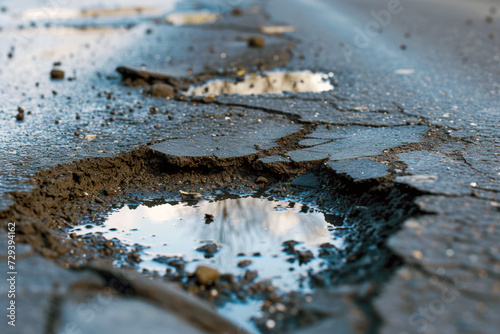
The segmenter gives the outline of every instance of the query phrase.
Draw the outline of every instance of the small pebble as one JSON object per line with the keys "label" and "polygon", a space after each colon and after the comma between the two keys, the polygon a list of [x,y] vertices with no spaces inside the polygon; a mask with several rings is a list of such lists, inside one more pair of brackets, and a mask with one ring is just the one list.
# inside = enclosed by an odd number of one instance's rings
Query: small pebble
{"label": "small pebble", "polygon": [[415,251],[414,251],[412,255],[413,255],[414,258],[419,260],[423,258],[423,253],[421,251],[417,250]]}
{"label": "small pebble", "polygon": [[53,69],[50,73],[51,79],[58,80],[64,79],[65,73],[64,71],[56,69]]}
{"label": "small pebble", "polygon": [[266,326],[268,329],[272,329],[276,326],[276,322],[274,320],[270,319],[266,321]]}
{"label": "small pebble", "polygon": [[175,96],[175,91],[174,87],[171,86],[163,83],[159,83],[155,84],[151,87],[150,94],[155,97],[159,97],[174,98]]}
{"label": "small pebble", "polygon": [[257,177],[256,183],[268,183],[268,182],[267,178],[266,178],[262,176],[261,175],[258,179]]}
{"label": "small pebble", "polygon": [[234,16],[240,16],[244,13],[243,12],[240,8],[236,7],[232,9],[231,14]]}
{"label": "small pebble", "polygon": [[220,273],[215,269],[208,266],[203,265],[199,265],[194,274],[198,283],[200,284],[207,285],[214,283],[219,279],[220,275]]}
{"label": "small pebble", "polygon": [[250,260],[242,260],[244,261],[240,261],[238,264],[238,267],[243,268],[247,267],[253,262]]}
{"label": "small pebble", "polygon": [[265,45],[265,40],[263,37],[257,36],[253,36],[248,39],[248,46],[254,48],[263,48]]}

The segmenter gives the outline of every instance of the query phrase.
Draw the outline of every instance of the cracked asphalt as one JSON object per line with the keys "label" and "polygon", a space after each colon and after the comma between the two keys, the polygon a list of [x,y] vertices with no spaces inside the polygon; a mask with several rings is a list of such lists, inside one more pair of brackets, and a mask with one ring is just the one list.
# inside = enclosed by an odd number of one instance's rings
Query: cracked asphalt
{"label": "cracked asphalt", "polygon": [[[224,159],[257,155],[264,163],[283,162],[327,164],[334,175],[345,177],[355,184],[369,183],[410,187],[416,194],[414,201],[419,214],[408,218],[386,244],[403,262],[394,274],[372,293],[365,283],[326,288],[331,297],[318,300],[318,308],[337,310],[328,318],[299,332],[330,332],[334,327],[346,332],[409,333],[496,333],[500,327],[500,217],[500,15],[500,4],[492,0],[400,1],[398,7],[390,7],[394,1],[275,0],[221,1],[184,1],[176,5],[178,10],[221,10],[221,19],[211,24],[175,26],[165,24],[164,15],[173,9],[149,0],[143,6],[154,9],[120,15],[62,18],[34,1],[0,4],[0,51],[0,210],[6,210],[16,201],[11,192],[29,192],[36,186],[29,182],[38,172],[86,158],[112,157],[145,147],[162,154],[182,158],[209,156]],[[333,74],[334,91],[319,93],[286,93],[278,95],[220,95],[207,103],[189,97],[164,99],[147,96],[148,82],[123,83],[117,66],[141,67],[156,75],[196,84],[214,78],[235,79],[242,70],[249,73],[275,69],[290,71],[308,70]],[[259,28],[264,25],[292,25],[296,30],[278,35],[263,34]],[[266,40],[264,48],[249,48],[245,38],[257,35]],[[67,74],[65,80],[50,80],[50,70],[60,68]],[[48,290],[27,291],[24,298],[31,299],[38,293],[49,303]],[[46,9],[34,20],[22,15],[27,9]],[[371,297],[369,307],[355,302],[368,293]],[[96,280],[95,287],[83,286],[81,290],[102,289],[104,284]],[[63,318],[78,319],[67,306]],[[243,9],[242,16],[229,13],[235,5]],[[25,261],[47,261],[36,254]],[[17,120],[18,108],[24,109],[24,120]],[[209,328],[200,325],[192,332]],[[130,305],[130,309],[141,309],[140,305]],[[47,315],[40,314],[41,324]],[[84,5],[70,4],[74,9]]]}

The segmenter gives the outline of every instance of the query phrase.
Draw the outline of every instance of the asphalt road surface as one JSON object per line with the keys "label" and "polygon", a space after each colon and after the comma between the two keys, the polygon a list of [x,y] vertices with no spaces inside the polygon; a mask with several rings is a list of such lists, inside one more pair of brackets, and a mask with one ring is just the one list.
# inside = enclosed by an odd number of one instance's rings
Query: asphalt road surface
{"label": "asphalt road surface", "polygon": [[[500,74],[500,2],[477,0],[268,0],[160,1],[97,3],[26,1],[0,1],[0,219],[5,222],[17,219],[27,237],[28,225],[47,223],[42,217],[53,219],[54,202],[61,201],[61,212],[75,200],[43,190],[77,167],[93,182],[86,191],[100,197],[96,182],[111,188],[117,178],[98,178],[99,169],[87,170],[81,159],[113,159],[129,152],[148,150],[196,170],[206,156],[215,159],[212,166],[225,166],[225,160],[243,167],[258,158],[267,167],[284,162],[301,168],[324,165],[345,189],[364,189],[371,193],[380,187],[411,193],[411,204],[419,209],[401,215],[401,221],[367,206],[375,222],[395,224],[385,236],[381,226],[376,235],[400,261],[394,270],[379,279],[366,274],[361,281],[327,285],[316,293],[318,309],[329,310],[328,316],[303,328],[286,328],[288,332],[445,333],[496,333],[500,327]],[[248,73],[279,69],[287,72],[302,71],[322,72],[335,89],[318,93],[287,92],[276,95],[218,95],[202,102],[185,95],[186,86],[202,84],[213,78],[233,80]],[[63,333],[62,325],[78,320],[76,291],[71,290],[54,302],[64,306],[37,313],[30,321],[43,324],[45,331]],[[220,13],[217,21],[200,25],[170,25],[164,21],[167,13],[204,10]],[[27,274],[24,300],[54,300],[54,291],[30,289],[38,275],[53,284],[40,268]],[[49,227],[44,225],[42,236],[19,238],[36,252],[47,258],[56,247],[47,241]],[[169,99],[146,96],[155,80],[167,83],[174,92]],[[177,323],[172,316],[164,321],[185,331],[218,331],[216,327]],[[294,30],[279,34],[264,33],[261,26],[292,26]],[[162,327],[160,310],[153,310],[152,332]],[[265,39],[265,47],[249,47],[248,39],[257,35]],[[65,71],[65,79],[56,81],[49,75],[53,68]],[[52,263],[38,255],[31,255],[29,268],[37,268],[33,263]],[[1,321],[7,333],[27,333],[29,329],[8,327]],[[147,288],[138,294],[140,304],[152,296]],[[100,317],[94,327],[105,331],[107,320]],[[116,308],[127,310],[127,302],[117,297]],[[39,207],[26,201],[36,194]],[[115,71],[120,66],[133,69],[126,73]],[[0,300],[7,302],[2,284]],[[92,331],[87,322],[79,327]],[[83,211],[75,213],[76,220],[83,216]],[[122,319],[125,330],[130,319]],[[272,332],[274,325],[261,329]],[[81,9],[97,9],[90,14]],[[73,271],[56,267],[66,274]],[[218,326],[231,326],[221,320]],[[41,301],[38,309],[48,308]]]}

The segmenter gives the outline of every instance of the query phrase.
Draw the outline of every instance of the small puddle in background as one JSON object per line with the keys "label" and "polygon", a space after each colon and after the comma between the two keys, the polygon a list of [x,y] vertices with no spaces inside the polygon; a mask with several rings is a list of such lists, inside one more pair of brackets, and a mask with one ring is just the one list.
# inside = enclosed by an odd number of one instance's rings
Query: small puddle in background
{"label": "small puddle in background", "polygon": [[124,8],[97,9],[62,8],[50,9],[43,8],[31,9],[21,12],[20,18],[22,19],[37,20],[41,18],[61,19],[82,18],[93,18],[111,16],[127,16],[141,14],[148,14],[160,11],[156,8],[134,7],[122,7]]}
{"label": "small puddle in background", "polygon": [[189,12],[184,12],[174,13],[170,14],[165,17],[166,22],[175,25],[199,25],[201,24],[212,23],[218,20],[220,16],[220,14],[207,11],[203,11]]}
{"label": "small puddle in background", "polygon": [[284,92],[307,93],[305,92],[318,93],[333,90],[334,88],[329,79],[333,77],[333,73],[314,73],[309,71],[289,72],[276,71],[266,73],[262,75],[254,74],[245,75],[241,80],[237,82],[228,80],[212,80],[201,86],[196,87],[192,87],[188,90],[187,95],[201,96],[208,95],[237,94],[241,95],[260,94],[281,94]]}
{"label": "small puddle in background", "polygon": [[[318,256],[318,245],[329,243],[339,249],[343,249],[343,238],[335,236],[335,225],[342,225],[342,218],[298,203],[252,197],[218,200],[217,201],[187,202],[169,202],[157,205],[125,205],[110,214],[102,225],[89,225],[71,230],[79,235],[101,233],[109,240],[116,238],[123,244],[133,246],[138,244],[144,247],[138,267],[163,274],[169,266],[168,260],[177,257],[183,257],[186,272],[194,272],[200,264],[212,266],[222,273],[231,273],[235,275],[243,275],[246,270],[256,270],[258,274],[257,280],[272,280],[273,285],[283,291],[311,292],[307,283],[302,284],[303,280],[308,277],[308,271],[319,271],[324,263]],[[250,300],[245,303],[228,303],[220,309],[221,313],[252,332],[256,332],[249,318],[259,313],[260,302]],[[315,256],[309,262],[300,264],[297,260],[292,263],[287,261],[291,256],[283,251],[282,243],[291,240],[299,242],[295,247],[296,251],[305,252],[309,251]],[[213,248],[214,244],[219,249],[214,253],[200,250],[200,247]],[[251,261],[248,266],[240,267],[242,261]]]}
{"label": "small puddle in background", "polygon": [[87,0],[83,1],[57,0],[33,1],[9,1],[8,11],[5,13],[0,12],[0,21],[2,24],[3,31],[10,30],[18,31],[20,25],[26,27],[39,28],[47,25],[54,26],[63,24],[71,26],[104,25],[123,25],[141,21],[148,18],[152,18],[165,15],[173,11],[181,0],[142,0],[139,2],[136,0]]}

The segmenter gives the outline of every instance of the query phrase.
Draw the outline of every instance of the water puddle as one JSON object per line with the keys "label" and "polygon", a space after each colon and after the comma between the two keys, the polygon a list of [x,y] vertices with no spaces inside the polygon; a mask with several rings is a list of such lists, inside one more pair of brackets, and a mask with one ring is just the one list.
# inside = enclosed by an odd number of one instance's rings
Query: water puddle
{"label": "water puddle", "polygon": [[203,11],[189,12],[185,12],[173,13],[166,16],[165,19],[168,23],[175,25],[197,25],[209,23],[212,23],[218,20],[220,16],[220,14],[207,11]]}
{"label": "water puddle", "polygon": [[49,11],[44,8],[29,9],[21,13],[20,19],[37,20],[41,18],[46,18],[50,16],[51,19],[60,19],[83,18],[93,18],[109,16],[125,16],[151,13],[160,11],[156,8],[134,7],[124,7],[122,8],[110,8],[106,9],[102,8],[96,9],[61,8],[52,9]]}
{"label": "water puddle", "polygon": [[[343,224],[343,218],[295,202],[253,197],[241,197],[219,200],[168,202],[134,205],[126,204],[110,213],[103,223],[81,226],[69,232],[82,236],[88,234],[102,234],[106,239],[116,241],[135,249],[141,249],[140,254],[141,261],[136,266],[141,270],[155,271],[162,275],[166,272],[178,271],[181,264],[183,272],[194,273],[201,264],[217,269],[220,274],[231,274],[235,277],[243,277],[249,272],[257,272],[256,281],[265,281],[284,292],[299,291],[305,293],[311,292],[308,282],[309,274],[319,271],[326,265],[319,255],[321,245],[340,250],[344,248],[344,239],[338,226]],[[251,298],[244,301],[228,301],[218,309],[221,313],[251,333],[258,332],[250,318],[259,316],[262,302]]]}
{"label": "water puddle", "polygon": [[257,318],[262,315],[261,309],[262,305],[262,301],[252,300],[247,300],[247,303],[228,303],[219,309],[219,312],[223,314],[223,315],[248,333],[257,334],[260,332],[255,325],[248,320],[253,317]]}
{"label": "water puddle", "polygon": [[[140,205],[136,206],[126,205],[110,214],[103,225],[90,225],[91,229],[78,228],[73,231],[80,235],[90,233],[101,233],[108,239],[115,238],[130,246],[138,244],[145,248],[141,257],[140,268],[163,273],[173,259],[182,258],[186,263],[185,270],[193,273],[200,264],[212,266],[222,273],[242,274],[247,270],[257,270],[259,279],[273,279],[273,284],[284,290],[297,290],[310,269],[315,271],[321,268],[322,261],[316,258],[318,251],[316,246],[329,243],[338,248],[342,247],[342,238],[336,238],[329,230],[333,229],[332,224],[327,221],[331,216],[306,206],[291,202],[275,201],[261,198],[248,197],[242,198],[200,202],[195,204],[187,202],[174,202],[153,206]],[[292,247],[302,255],[302,261],[289,262],[290,255],[283,251],[283,243],[292,240],[297,244]]]}
{"label": "water puddle", "polygon": [[260,27],[260,31],[265,34],[272,35],[278,35],[280,34],[293,32],[296,30],[295,26],[287,25],[271,25],[267,26],[262,26]]}
{"label": "water puddle", "polygon": [[308,71],[289,72],[279,71],[273,71],[261,75],[257,74],[252,74],[246,75],[236,82],[228,80],[212,80],[201,86],[192,87],[188,90],[187,95],[202,96],[210,95],[237,94],[241,95],[262,94],[281,94],[284,92],[307,93],[305,92],[318,93],[333,90],[334,88],[330,81],[334,73],[315,73]]}
{"label": "water puddle", "polygon": [[45,0],[43,1],[10,1],[8,7],[8,11],[4,14],[0,12],[0,20],[5,31],[7,29],[16,30],[21,24],[25,27],[42,27],[48,25],[54,26],[64,23],[77,26],[94,25],[98,23],[100,25],[118,25],[129,24],[135,22],[139,22],[148,18],[153,18],[160,15],[162,16],[173,11],[180,0],[142,0],[138,2],[135,0],[110,0],[104,1],[100,0],[68,1],[55,0],[49,1]]}
{"label": "water puddle", "polygon": [[415,70],[413,69],[398,69],[393,73],[400,75],[410,75],[415,73]]}
{"label": "water puddle", "polygon": [[172,11],[179,2],[179,0],[142,0],[139,2],[135,0],[108,0],[104,2],[101,0],[87,0],[82,2],[68,1],[20,1],[10,4],[9,11],[13,13],[20,18],[32,20],[49,19],[60,19],[90,17],[117,16],[124,16],[162,12],[164,13]]}

